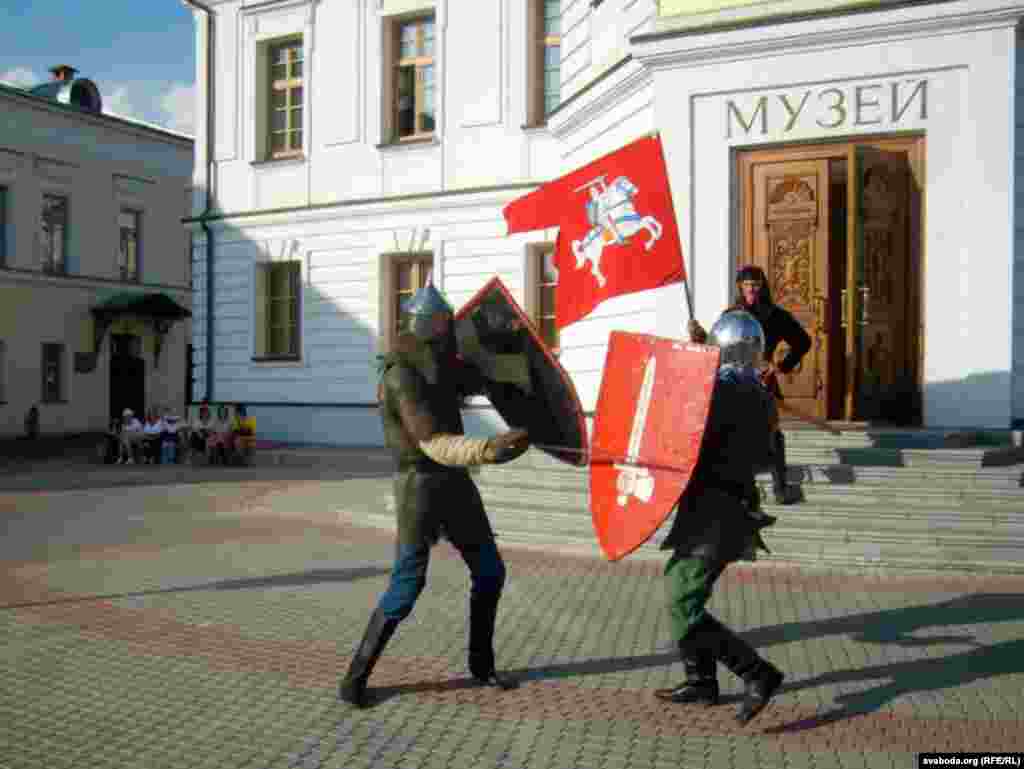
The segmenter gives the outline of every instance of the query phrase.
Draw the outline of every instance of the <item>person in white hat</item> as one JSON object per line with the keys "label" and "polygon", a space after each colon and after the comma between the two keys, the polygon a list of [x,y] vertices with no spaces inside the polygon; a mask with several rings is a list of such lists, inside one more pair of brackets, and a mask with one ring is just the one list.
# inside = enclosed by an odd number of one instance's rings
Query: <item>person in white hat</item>
{"label": "person in white hat", "polygon": [[122,427],[121,436],[122,456],[116,464],[134,464],[134,458],[137,447],[144,439],[143,427],[140,421],[136,418],[132,409],[126,407],[122,413]]}

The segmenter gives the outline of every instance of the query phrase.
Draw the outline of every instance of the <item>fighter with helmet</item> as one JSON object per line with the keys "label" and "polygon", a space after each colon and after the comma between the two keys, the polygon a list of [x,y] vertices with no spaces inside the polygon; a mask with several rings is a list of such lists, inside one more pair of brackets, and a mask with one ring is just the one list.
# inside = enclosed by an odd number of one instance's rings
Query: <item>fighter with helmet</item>
{"label": "fighter with helmet", "polygon": [[666,587],[671,623],[686,674],[685,680],[674,688],[656,690],[657,698],[676,703],[717,704],[719,693],[715,664],[719,662],[745,682],[745,693],[736,718],[745,725],[762,711],[783,682],[783,673],[758,655],[755,649],[715,618],[706,608],[715,583],[731,562],[747,557],[756,546],[763,546],[759,531],[776,520],[761,512],[754,478],[756,468],[766,460],[779,420],[774,399],[761,383],[760,368],[766,342],[759,322],[746,311],[725,312],[712,328],[707,343],[720,347],[720,360],[699,458],[689,483],[679,501],[674,523],[662,546],[673,551],[665,569]]}
{"label": "fighter with helmet", "polygon": [[431,547],[443,535],[457,548],[471,574],[469,668],[476,683],[506,689],[516,684],[496,671],[493,644],[497,607],[507,573],[479,494],[466,468],[479,464],[506,462],[522,454],[530,444],[524,430],[512,430],[489,439],[465,437],[460,410],[463,397],[486,390],[487,383],[474,368],[457,357],[452,308],[429,280],[403,307],[404,332],[398,338],[395,350],[383,358],[378,392],[386,442],[395,455],[394,497],[398,521],[397,550],[389,587],[381,596],[338,692],[341,699],[358,707],[367,705],[367,681],[382,652],[401,621],[408,616],[425,585]]}

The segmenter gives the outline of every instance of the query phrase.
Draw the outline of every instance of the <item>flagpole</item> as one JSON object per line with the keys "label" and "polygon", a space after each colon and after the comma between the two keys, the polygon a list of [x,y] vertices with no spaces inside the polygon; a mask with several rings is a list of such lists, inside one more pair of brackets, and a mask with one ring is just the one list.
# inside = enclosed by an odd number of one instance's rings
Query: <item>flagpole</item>
{"label": "flagpole", "polygon": [[684,276],[682,281],[684,294],[686,299],[689,312],[690,320],[694,320],[695,318],[692,299],[687,278]]}

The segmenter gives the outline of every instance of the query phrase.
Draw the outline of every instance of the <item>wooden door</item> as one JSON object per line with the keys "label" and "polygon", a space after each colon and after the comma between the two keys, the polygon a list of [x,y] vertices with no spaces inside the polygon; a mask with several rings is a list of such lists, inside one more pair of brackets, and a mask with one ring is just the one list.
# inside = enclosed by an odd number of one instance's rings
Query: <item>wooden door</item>
{"label": "wooden door", "polygon": [[907,424],[918,422],[916,370],[913,341],[916,323],[909,296],[912,243],[910,229],[912,175],[908,150],[880,145],[857,144],[848,148],[848,195],[847,270],[843,318],[847,378],[845,410],[848,419]]}
{"label": "wooden door", "polygon": [[[774,302],[789,311],[801,324],[812,339],[812,347],[795,370],[779,378],[786,400],[804,412],[828,419],[829,365],[828,284],[829,226],[829,169],[827,157],[801,160],[751,163],[746,192],[751,203],[743,208],[750,218],[745,227],[747,248],[739,264],[752,262],[765,270]],[[775,362],[780,363],[790,348],[781,341],[773,354]]]}

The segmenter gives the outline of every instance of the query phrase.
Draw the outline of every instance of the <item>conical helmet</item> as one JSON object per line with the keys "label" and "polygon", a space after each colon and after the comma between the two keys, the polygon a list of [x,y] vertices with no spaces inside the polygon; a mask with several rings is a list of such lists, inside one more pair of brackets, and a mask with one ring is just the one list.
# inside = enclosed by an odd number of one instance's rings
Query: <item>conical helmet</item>
{"label": "conical helmet", "polygon": [[428,276],[426,285],[405,301],[402,306],[403,324],[404,329],[414,335],[422,341],[431,341],[437,334],[434,322],[435,314],[442,313],[453,314],[453,309],[441,293],[434,287],[431,276]]}
{"label": "conical helmet", "polygon": [[765,337],[760,323],[752,314],[741,310],[725,312],[712,327],[708,339],[708,344],[717,346],[721,349],[720,366],[731,365],[748,367],[759,367],[762,363],[765,346]]}

